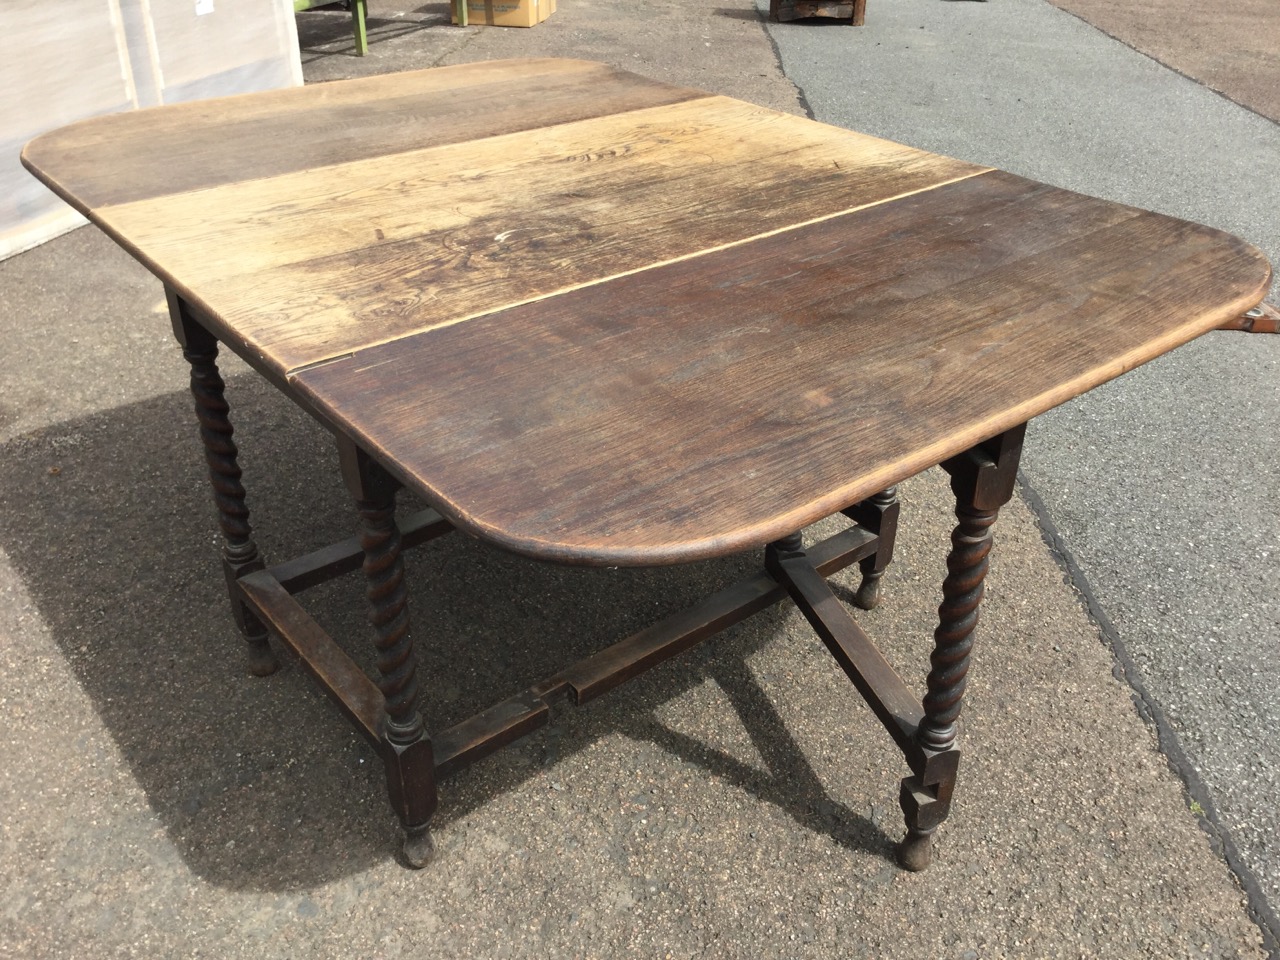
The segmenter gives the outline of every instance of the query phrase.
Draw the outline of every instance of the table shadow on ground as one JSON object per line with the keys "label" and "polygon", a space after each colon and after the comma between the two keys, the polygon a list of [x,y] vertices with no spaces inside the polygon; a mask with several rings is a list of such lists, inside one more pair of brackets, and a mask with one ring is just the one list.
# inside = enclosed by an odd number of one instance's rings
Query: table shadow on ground
{"label": "table shadow on ground", "polygon": [[[18,437],[0,448],[0,484],[9,507],[0,513],[0,540],[56,642],[184,862],[200,877],[227,888],[280,890],[310,887],[387,861],[398,845],[399,830],[386,801],[380,761],[295,662],[265,680],[248,676],[221,582],[212,509],[188,396],[180,391]],[[444,728],[757,568],[758,557],[743,557],[677,568],[620,571],[568,569],[522,560],[454,534],[407,554],[408,585],[429,729]],[[828,835],[849,849],[891,857],[891,840],[870,820],[831,799],[744,660],[781,630],[783,613],[776,607],[582,709],[558,712],[550,727],[443,781],[439,829],[611,733],[648,741],[779,808],[807,829]],[[351,535],[354,523],[330,436],[256,377],[232,377],[228,387],[257,539],[269,563]],[[744,764],[716,746],[714,731],[701,739],[666,728],[654,709],[709,679],[718,684],[771,770]],[[371,671],[362,579],[356,574],[304,593],[304,606]]]}

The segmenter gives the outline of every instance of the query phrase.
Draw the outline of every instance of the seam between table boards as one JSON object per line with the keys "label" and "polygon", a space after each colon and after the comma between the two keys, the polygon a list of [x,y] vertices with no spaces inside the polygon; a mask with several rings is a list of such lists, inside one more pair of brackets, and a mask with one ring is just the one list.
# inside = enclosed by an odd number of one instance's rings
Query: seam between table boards
{"label": "seam between table boards", "polygon": [[[46,171],[27,156],[27,149],[40,137],[36,137],[24,144],[19,157],[21,165],[55,195],[101,230],[131,256],[161,280],[179,289],[186,295],[191,292],[133,241],[111,223],[110,216],[113,211],[137,205],[154,203],[163,197],[154,197],[117,203],[91,204],[78,196],[59,179]],[[526,130],[501,132],[465,141],[407,148],[380,155],[377,159],[386,159],[409,154],[455,147],[465,144],[523,135],[536,131],[553,130],[567,126],[623,116],[701,100],[732,99],[719,94],[674,85],[675,89],[690,92],[689,96],[660,105],[639,106],[602,116],[565,120]],[[278,179],[282,174],[268,174],[236,181],[236,186]],[[310,168],[311,172],[345,166],[360,162],[347,160]],[[164,196],[176,196],[220,189],[206,186],[178,192]],[[339,359],[339,355],[302,365],[308,367]],[[217,315],[202,302],[196,298],[212,317]],[[286,378],[294,368],[281,371]],[[581,61],[588,63],[601,63],[597,61]],[[389,338],[386,343],[399,338]]]}
{"label": "seam between table boards", "polygon": [[[988,173],[996,172],[995,168],[969,165],[972,169],[960,175],[872,202],[850,206],[828,214],[685,255],[656,262],[436,323],[427,323],[408,332],[393,335],[363,344],[359,349],[364,350],[499,312],[517,306],[540,301],[585,287],[737,246],[922,193]],[[114,226],[115,213],[140,205],[150,205],[159,198],[88,207],[52,179],[36,174],[50,189],[79,210],[154,274],[175,287],[213,319],[220,320],[220,314],[158,261],[129,239],[124,229]],[[502,132],[464,142],[405,148],[382,155],[378,159],[445,150],[465,145],[525,136],[538,131],[550,131],[668,109],[701,102],[727,102],[786,117],[791,116],[718,94],[677,87],[692,94],[670,103],[636,107],[601,116],[565,120],[529,130]],[[278,367],[282,376],[288,378],[297,371],[335,361],[352,352],[348,348],[294,367]],[[278,179],[278,175],[265,175],[237,181],[236,187]],[[314,167],[311,172],[348,166],[360,161],[341,161]],[[172,196],[200,194],[220,187],[180,191]],[[904,145],[852,131],[830,128],[900,146]],[[24,148],[23,164],[36,173],[27,161]]]}
{"label": "seam between table boards", "polygon": [[352,358],[355,354],[502,312],[529,304],[551,299],[590,287],[727,250],[897,201],[998,171],[997,168],[985,167],[925,186],[871,202],[857,205],[792,224],[676,257],[670,258],[569,286],[545,293],[436,323],[426,324],[411,331],[367,343],[354,352],[349,350],[293,367],[284,372],[286,379],[292,379],[295,375],[330,363]]}

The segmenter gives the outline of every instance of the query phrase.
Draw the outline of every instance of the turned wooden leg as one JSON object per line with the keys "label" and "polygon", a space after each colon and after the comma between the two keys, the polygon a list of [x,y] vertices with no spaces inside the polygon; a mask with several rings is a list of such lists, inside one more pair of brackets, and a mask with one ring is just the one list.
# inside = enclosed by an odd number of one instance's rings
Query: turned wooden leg
{"label": "turned wooden leg", "polygon": [[893,486],[844,511],[846,515],[865,528],[877,534],[879,541],[876,553],[860,561],[862,579],[853,602],[862,609],[873,610],[882,600],[881,582],[886,569],[892,560],[900,507],[897,487]]}
{"label": "turned wooden leg", "polygon": [[765,566],[775,578],[782,582],[777,570],[777,564],[780,559],[800,555],[804,553],[803,533],[799,530],[766,545],[765,552]]}
{"label": "turned wooden leg", "polygon": [[[948,573],[943,585],[944,600],[939,608],[939,624],[934,635],[935,644],[923,702],[924,716],[917,734],[917,743],[926,750],[942,754],[953,749],[965,688],[992,540],[991,529],[998,511],[984,511],[961,505],[955,510],[959,522],[952,534],[952,547],[947,561]],[[922,870],[931,862],[933,834],[948,811],[955,778],[954,769],[945,781],[927,789],[917,776],[904,779],[901,799],[908,830],[899,852],[900,863],[909,870]]]}
{"label": "turned wooden leg", "polygon": [[190,365],[190,383],[223,539],[222,558],[234,619],[247,644],[249,669],[255,675],[264,676],[275,672],[278,663],[269,645],[267,629],[241,600],[235,581],[242,575],[264,568],[252,535],[249,516],[225,390],[217,365],[218,345],[216,338],[196,322],[178,297],[170,292],[169,301],[175,333],[183,347],[183,354]]}
{"label": "turned wooden leg", "polygon": [[374,629],[377,652],[378,684],[386,703],[381,749],[387,776],[389,799],[405,829],[404,858],[411,867],[424,867],[434,852],[428,825],[437,805],[432,744],[417,706],[417,663],[410,632],[400,534],[395,518],[395,492],[398,485],[379,465],[343,438],[338,441],[344,474],[357,505],[370,622]]}
{"label": "turned wooden leg", "polygon": [[943,601],[939,608],[939,624],[934,635],[935,642],[923,705],[925,716],[920,726],[918,739],[922,746],[937,751],[949,749],[956,739],[956,727],[966,686],[971,654],[992,544],[991,528],[997,517],[997,510],[980,510],[961,504],[956,510],[958,523],[952,534],[952,547],[947,561],[948,573],[943,585]]}
{"label": "turned wooden leg", "polygon": [[960,754],[955,748],[957,722],[960,715],[992,543],[992,528],[1000,508],[1012,497],[1025,427],[1018,427],[943,464],[951,475],[951,486],[956,498],[957,524],[953,531],[931,662],[916,741],[925,760],[926,777],[919,773],[902,781],[900,800],[908,831],[899,849],[899,861],[904,868],[918,872],[931,863],[934,832],[949,814]]}

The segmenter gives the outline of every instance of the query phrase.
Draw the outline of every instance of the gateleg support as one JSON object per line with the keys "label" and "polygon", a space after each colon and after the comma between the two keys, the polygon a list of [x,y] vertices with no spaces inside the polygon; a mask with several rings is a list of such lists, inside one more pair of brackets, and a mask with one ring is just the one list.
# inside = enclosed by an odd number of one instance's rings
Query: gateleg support
{"label": "gateleg support", "polygon": [[845,515],[879,537],[876,553],[860,561],[861,582],[854,598],[855,605],[864,610],[871,610],[878,606],[882,599],[882,579],[887,568],[892,561],[900,510],[898,489],[895,485],[843,511]]}
{"label": "gateleg support", "polygon": [[766,570],[784,588],[895,742],[909,756],[919,753],[914,738],[921,716],[918,701],[893,668],[853,619],[848,610],[836,597],[827,581],[813,564],[804,548],[800,533],[796,533],[768,545],[765,558]]}
{"label": "gateleg support", "polygon": [[908,836],[899,849],[900,862],[909,869],[920,870],[929,864],[933,832],[948,813],[960,753],[954,749],[932,750],[921,746],[918,737],[923,715],[917,699],[831,591],[829,585],[808,560],[798,533],[769,545],[766,552],[766,569],[787,591],[903,753],[914,775],[902,781],[901,805],[908,824]]}
{"label": "gateleg support", "polygon": [[421,868],[432,858],[433,846],[428,828],[437,805],[434,751],[418,706],[417,661],[411,636],[401,548],[401,534],[395,519],[395,495],[401,484],[350,439],[339,434],[338,445],[342,474],[357,505],[370,622],[374,629],[377,653],[378,685],[386,705],[379,726],[379,748],[386,771],[389,801],[405,829],[404,860],[410,867]]}

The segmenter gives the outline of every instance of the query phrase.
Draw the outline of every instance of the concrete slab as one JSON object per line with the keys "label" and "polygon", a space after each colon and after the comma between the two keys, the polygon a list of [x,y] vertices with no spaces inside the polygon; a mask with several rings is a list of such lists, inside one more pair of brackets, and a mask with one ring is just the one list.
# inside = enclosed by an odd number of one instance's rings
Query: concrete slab
{"label": "concrete slab", "polygon": [[[955,811],[929,874],[902,874],[891,861],[900,760],[796,614],[766,616],[446,783],[437,832],[441,859],[425,873],[408,873],[387,858],[396,836],[374,757],[292,664],[268,681],[245,677],[226,621],[209,532],[190,521],[204,513],[201,460],[187,441],[186,397],[176,393],[82,417],[12,441],[5,449],[0,542],[8,559],[3,681],[7,737],[1,746],[8,950],[15,956],[167,956],[205,952],[221,956],[767,956],[1262,956],[1236,889],[1111,670],[1111,661],[1019,502],[1005,515],[964,733],[970,751]],[[739,571],[742,563],[704,565],[689,584],[669,572],[565,572],[511,559],[459,539],[440,543],[409,561],[432,724],[446,723]],[[278,557],[346,531],[348,515],[323,436],[248,375],[235,380],[247,474],[266,551]],[[920,678],[947,529],[944,484],[930,476],[911,485],[892,602],[863,620],[907,675]],[[361,639],[359,582],[345,581],[308,601],[337,635]]]}
{"label": "concrete slab", "polygon": [[1053,0],[1056,4],[1120,41],[1272,120],[1280,121],[1280,7],[1269,0],[1236,0],[1228,4],[1207,4],[1197,0],[1134,0],[1121,4],[1100,0]]}

